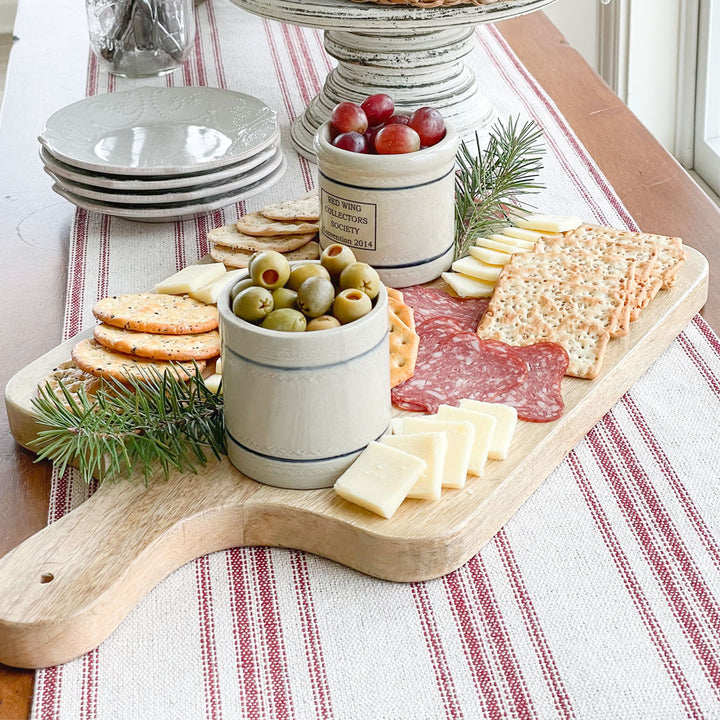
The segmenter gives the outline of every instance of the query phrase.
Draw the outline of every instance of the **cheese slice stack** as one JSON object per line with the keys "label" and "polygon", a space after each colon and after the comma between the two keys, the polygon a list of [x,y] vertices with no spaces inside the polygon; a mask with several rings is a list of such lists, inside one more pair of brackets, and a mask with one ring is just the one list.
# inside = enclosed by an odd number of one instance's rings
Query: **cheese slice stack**
{"label": "cheese slice stack", "polygon": [[477,239],[475,247],[470,248],[469,255],[454,262],[450,272],[443,272],[441,276],[457,296],[467,298],[476,298],[491,297],[495,283],[505,265],[509,263],[512,255],[516,253],[531,252],[538,238],[551,236],[558,237],[563,233],[578,227],[581,223],[579,218],[572,216],[563,216],[534,214],[515,220],[515,225],[503,229],[500,233]]}

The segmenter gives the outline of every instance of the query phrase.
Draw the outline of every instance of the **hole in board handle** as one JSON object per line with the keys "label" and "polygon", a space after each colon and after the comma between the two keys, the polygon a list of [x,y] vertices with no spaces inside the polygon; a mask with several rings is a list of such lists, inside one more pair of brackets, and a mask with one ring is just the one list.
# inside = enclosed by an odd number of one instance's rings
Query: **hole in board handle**
{"label": "hole in board handle", "polygon": [[40,577],[40,581],[43,585],[44,584],[51,582],[54,580],[54,575],[51,573],[42,573]]}

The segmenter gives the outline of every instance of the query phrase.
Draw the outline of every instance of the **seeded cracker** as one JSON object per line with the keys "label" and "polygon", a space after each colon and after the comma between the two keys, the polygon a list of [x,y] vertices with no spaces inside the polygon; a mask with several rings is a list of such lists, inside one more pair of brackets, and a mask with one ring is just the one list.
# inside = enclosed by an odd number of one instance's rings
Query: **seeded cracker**
{"label": "seeded cracker", "polygon": [[306,198],[286,201],[268,205],[260,209],[260,214],[269,219],[286,222],[289,221],[305,221],[318,223],[320,215],[319,197],[316,193]]}
{"label": "seeded cracker", "polygon": [[316,236],[313,232],[294,235],[253,236],[239,231],[236,224],[229,224],[212,229],[207,236],[208,240],[213,244],[251,253],[260,251],[269,250],[285,253],[298,249],[312,240]]}
{"label": "seeded cracker", "polygon": [[220,352],[220,336],[216,329],[208,332],[186,335],[163,335],[126,330],[105,324],[99,324],[94,329],[94,337],[97,342],[111,350],[156,360],[175,361],[185,361],[206,359],[218,356]]}
{"label": "seeded cracker", "polygon": [[60,381],[70,395],[79,402],[79,394],[82,389],[90,399],[100,387],[101,382],[99,378],[80,369],[71,360],[62,363],[40,382],[38,387],[43,390],[49,387],[50,391],[64,406],[69,408],[69,404],[60,386]]}
{"label": "seeded cracker", "polygon": [[102,322],[128,330],[134,330],[142,332],[177,335],[201,333],[216,329],[218,325],[217,309],[188,297],[154,293],[129,294],[105,298],[96,303],[92,313]]}
{"label": "seeded cracker", "polygon": [[[76,344],[72,350],[72,359],[80,369],[95,376],[125,382],[129,376],[141,381],[145,379],[144,374],[155,371],[162,374],[166,371],[174,375],[180,380],[186,380],[195,375],[195,364],[190,362],[172,363],[156,360],[146,359],[120,353],[107,349],[92,339],[85,339]],[[202,371],[206,365],[203,361],[197,361],[197,371]]]}
{"label": "seeded cracker", "polygon": [[239,231],[248,235],[257,236],[294,235],[308,233],[317,233],[319,229],[318,223],[302,221],[294,222],[284,222],[271,220],[256,212],[243,216],[237,220],[236,225]]}
{"label": "seeded cracker", "polygon": [[[238,268],[246,268],[249,260],[253,253],[248,251],[239,250],[219,245],[214,245],[210,251],[211,257],[217,262],[223,262],[226,266]],[[319,258],[320,254],[319,243],[312,241],[297,249],[284,254],[288,261],[315,260]]]}

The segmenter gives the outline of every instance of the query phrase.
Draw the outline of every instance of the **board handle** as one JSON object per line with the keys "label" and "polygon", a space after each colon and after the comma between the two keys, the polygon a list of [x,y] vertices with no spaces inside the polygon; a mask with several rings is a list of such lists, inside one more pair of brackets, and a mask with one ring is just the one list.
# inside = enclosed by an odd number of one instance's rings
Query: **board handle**
{"label": "board handle", "polygon": [[212,461],[203,471],[203,478],[190,474],[173,474],[168,481],[160,479],[145,486],[141,478],[103,484],[88,501],[20,544],[0,560],[0,663],[21,668],[40,668],[67,662],[93,649],[107,638],[145,594],[166,576],[190,560],[210,552],[244,544],[245,502],[254,492],[254,483],[227,469],[227,461]]}

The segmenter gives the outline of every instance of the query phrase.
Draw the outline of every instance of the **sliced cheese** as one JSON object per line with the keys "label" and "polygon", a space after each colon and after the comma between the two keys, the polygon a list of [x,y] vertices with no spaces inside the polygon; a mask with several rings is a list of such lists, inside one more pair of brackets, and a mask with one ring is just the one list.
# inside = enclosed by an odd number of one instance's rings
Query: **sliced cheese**
{"label": "sliced cheese", "polygon": [[216,373],[204,379],[205,384],[212,393],[218,394],[218,390],[220,389],[220,385],[222,378],[222,374]]}
{"label": "sliced cheese", "polygon": [[478,238],[476,241],[476,246],[509,253],[529,252],[528,248],[521,248],[516,246],[512,246],[507,243],[501,242],[487,238]]}
{"label": "sliced cheese", "polygon": [[371,442],[350,467],[339,477],[334,486],[335,492],[346,500],[388,519],[392,516],[426,469],[426,462],[417,457],[378,442]]}
{"label": "sliced cheese", "polygon": [[496,281],[502,269],[502,266],[488,264],[471,256],[466,256],[452,263],[452,271],[491,283]]}
{"label": "sliced cheese", "polygon": [[[517,238],[502,234],[494,234],[489,236],[489,239],[508,245],[512,248],[516,248],[531,250],[535,247],[535,240],[531,241]],[[514,249],[511,251],[515,253]]]}
{"label": "sliced cheese", "polygon": [[195,290],[191,290],[188,294],[193,298],[201,302],[208,304],[217,304],[218,298],[221,291],[226,287],[228,283],[236,279],[241,275],[246,274],[246,269],[238,269],[227,272],[205,285]]}
{"label": "sliced cheese", "polygon": [[382,438],[380,442],[417,457],[426,462],[427,468],[407,495],[408,498],[436,500],[441,498],[442,478],[448,443],[447,436],[445,432],[430,432],[426,433],[389,435]]}
{"label": "sliced cheese", "polygon": [[442,279],[448,284],[459,297],[468,298],[474,298],[489,297],[492,295],[495,283],[486,281],[452,272],[443,272],[441,275]]}
{"label": "sliced cheese", "polygon": [[181,294],[190,293],[213,281],[222,275],[226,275],[226,269],[223,263],[210,263],[208,264],[190,265],[176,273],[159,283],[155,287],[155,291],[159,293],[170,294]]}
{"label": "sliced cheese", "polygon": [[391,432],[396,435],[402,434],[403,428],[404,418],[402,417],[391,418],[390,426]]}
{"label": "sliced cheese", "polygon": [[442,486],[449,488],[461,488],[465,486],[469,463],[475,438],[475,427],[471,422],[442,420],[433,415],[432,417],[406,417],[402,428],[406,433],[443,432],[447,434],[448,444],[442,479]]}
{"label": "sliced cheese", "polygon": [[503,266],[509,263],[512,258],[511,253],[475,246],[469,249],[470,255],[475,258],[486,263],[493,265]]}
{"label": "sliced cheese", "polygon": [[459,404],[461,408],[487,414],[493,416],[496,421],[495,430],[491,442],[488,455],[489,459],[502,460],[507,458],[512,439],[517,425],[517,412],[515,408],[503,404],[478,401],[470,399],[462,399]]}
{"label": "sliced cheese", "polygon": [[446,420],[471,422],[475,428],[475,437],[468,466],[468,472],[478,476],[483,475],[496,423],[495,417],[472,410],[446,405],[440,405],[438,412],[438,418]]}
{"label": "sliced cheese", "polygon": [[545,231],[561,233],[577,229],[581,224],[581,219],[575,216],[532,214],[522,218],[518,218],[514,221],[517,227],[540,231]]}
{"label": "sliced cheese", "polygon": [[509,237],[535,242],[541,237],[561,237],[563,233],[547,232],[541,232],[524,228],[514,227],[508,227],[503,230],[503,234]]}
{"label": "sliced cheese", "polygon": [[218,374],[222,374],[222,358],[218,357],[215,364],[215,373]]}

